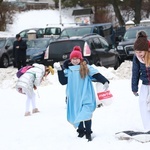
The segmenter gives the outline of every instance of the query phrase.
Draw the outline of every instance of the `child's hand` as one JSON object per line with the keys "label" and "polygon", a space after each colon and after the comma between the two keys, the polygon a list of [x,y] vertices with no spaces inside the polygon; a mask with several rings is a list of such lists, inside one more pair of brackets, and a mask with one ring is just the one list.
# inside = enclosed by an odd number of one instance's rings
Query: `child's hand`
{"label": "child's hand", "polygon": [[58,71],[62,70],[61,66],[59,62],[55,62],[53,65],[56,70]]}
{"label": "child's hand", "polygon": [[109,86],[108,82],[105,82],[103,87],[104,91],[107,91],[109,87]]}

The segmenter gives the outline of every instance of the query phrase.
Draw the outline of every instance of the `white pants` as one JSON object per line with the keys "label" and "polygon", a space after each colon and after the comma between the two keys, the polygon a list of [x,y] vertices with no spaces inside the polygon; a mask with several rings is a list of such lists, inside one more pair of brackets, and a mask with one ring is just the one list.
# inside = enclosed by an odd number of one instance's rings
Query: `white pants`
{"label": "white pants", "polygon": [[32,94],[28,95],[27,93],[26,96],[27,96],[26,105],[25,112],[29,112],[30,110],[30,102],[32,106],[32,109],[35,109],[36,108],[36,104],[35,99],[36,96],[33,90]]}
{"label": "white pants", "polygon": [[148,101],[150,101],[150,85],[144,85],[142,84],[141,86],[139,98],[139,104],[141,116],[144,128],[146,131],[150,131],[150,112],[148,104]]}

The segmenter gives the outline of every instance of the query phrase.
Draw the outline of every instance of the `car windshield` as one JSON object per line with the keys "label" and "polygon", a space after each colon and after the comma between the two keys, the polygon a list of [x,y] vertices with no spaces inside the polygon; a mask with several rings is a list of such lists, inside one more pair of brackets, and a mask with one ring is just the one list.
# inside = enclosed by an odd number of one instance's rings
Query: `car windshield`
{"label": "car windshield", "polygon": [[0,48],[4,47],[6,41],[4,39],[0,39]]}
{"label": "car windshield", "polygon": [[41,39],[43,40],[36,39],[38,40],[33,40],[27,41],[27,47],[30,48],[47,48],[48,45],[50,41],[49,39]]}
{"label": "car windshield", "polygon": [[150,28],[145,28],[143,29],[130,30],[126,30],[128,31],[126,32],[123,39],[126,40],[135,39],[138,32],[142,30],[143,31],[145,31],[149,39],[150,39]]}
{"label": "car windshield", "polygon": [[79,28],[72,28],[64,29],[61,34],[61,36],[66,36],[70,37],[77,36],[83,36],[83,35],[91,33],[92,27],[86,27],[82,28],[83,27]]}

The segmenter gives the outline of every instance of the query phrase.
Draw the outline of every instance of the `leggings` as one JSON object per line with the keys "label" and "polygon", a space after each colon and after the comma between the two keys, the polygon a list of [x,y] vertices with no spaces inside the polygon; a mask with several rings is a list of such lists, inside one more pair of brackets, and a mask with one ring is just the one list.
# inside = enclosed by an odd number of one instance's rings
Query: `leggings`
{"label": "leggings", "polygon": [[34,92],[33,90],[32,95],[29,96],[27,93],[26,96],[27,94],[26,105],[25,111],[28,112],[29,112],[30,108],[30,102],[32,106],[32,109],[35,109],[36,108],[35,97],[36,96]]}

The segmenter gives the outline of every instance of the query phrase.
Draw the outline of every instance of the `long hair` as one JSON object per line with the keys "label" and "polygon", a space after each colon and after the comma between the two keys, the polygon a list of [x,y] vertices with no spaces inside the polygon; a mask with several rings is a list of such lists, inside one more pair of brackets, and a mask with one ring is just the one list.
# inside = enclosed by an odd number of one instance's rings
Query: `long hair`
{"label": "long hair", "polygon": [[150,67],[150,51],[145,51],[144,61],[146,66],[146,67]]}
{"label": "long hair", "polygon": [[83,77],[83,80],[86,76],[87,74],[88,76],[89,70],[90,69],[88,69],[86,61],[82,60],[84,61],[81,60],[80,65],[80,74],[82,79]]}

